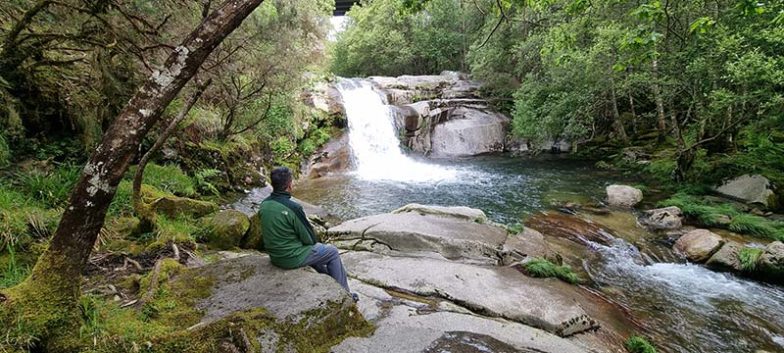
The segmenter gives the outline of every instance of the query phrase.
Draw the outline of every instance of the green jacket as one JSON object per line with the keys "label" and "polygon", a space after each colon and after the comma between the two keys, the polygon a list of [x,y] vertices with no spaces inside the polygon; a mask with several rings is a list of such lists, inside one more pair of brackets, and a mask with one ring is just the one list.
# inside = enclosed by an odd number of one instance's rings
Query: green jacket
{"label": "green jacket", "polygon": [[295,202],[290,200],[291,194],[284,192],[274,192],[261,203],[259,214],[261,221],[264,248],[270,256],[272,263],[276,266],[289,269],[301,267],[318,239],[307,220],[301,206]]}

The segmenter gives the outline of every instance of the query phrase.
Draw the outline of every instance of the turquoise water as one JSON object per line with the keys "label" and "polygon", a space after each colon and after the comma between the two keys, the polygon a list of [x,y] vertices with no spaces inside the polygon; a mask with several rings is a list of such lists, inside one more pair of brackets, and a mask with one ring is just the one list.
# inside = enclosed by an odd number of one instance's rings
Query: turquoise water
{"label": "turquoise water", "polygon": [[484,210],[493,221],[504,223],[519,223],[523,217],[544,209],[555,203],[567,201],[599,201],[604,197],[606,185],[625,180],[622,176],[594,168],[592,162],[570,160],[558,155],[545,155],[535,158],[511,157],[504,155],[489,155],[470,158],[445,160],[428,160],[429,163],[436,164],[456,172],[449,180],[437,182],[428,181],[424,182],[377,180],[367,180],[351,173],[341,174],[303,182],[296,186],[294,193],[298,198],[321,206],[342,219],[348,219],[391,211],[409,203],[434,204],[448,206],[467,206]]}

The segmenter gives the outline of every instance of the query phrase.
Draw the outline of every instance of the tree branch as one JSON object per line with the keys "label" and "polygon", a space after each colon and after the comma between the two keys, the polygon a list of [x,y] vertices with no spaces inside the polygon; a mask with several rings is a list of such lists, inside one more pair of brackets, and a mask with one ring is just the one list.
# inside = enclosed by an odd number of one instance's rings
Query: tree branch
{"label": "tree branch", "polygon": [[211,78],[206,81],[198,85],[195,90],[186,100],[184,105],[175,117],[170,121],[168,126],[163,130],[154,144],[144,155],[139,162],[133,181],[132,190],[132,203],[134,210],[140,218],[146,218],[148,212],[143,210],[144,206],[141,201],[140,191],[144,172],[146,166],[152,157],[163,145],[175,130],[180,122],[185,119],[192,108],[202,95],[211,83]]}

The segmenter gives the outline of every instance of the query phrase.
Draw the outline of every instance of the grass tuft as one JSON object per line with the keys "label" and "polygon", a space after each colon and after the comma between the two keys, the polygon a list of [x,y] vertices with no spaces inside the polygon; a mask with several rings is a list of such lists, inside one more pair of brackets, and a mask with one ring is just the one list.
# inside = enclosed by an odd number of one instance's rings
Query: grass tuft
{"label": "grass tuft", "polygon": [[[179,196],[192,197],[196,195],[196,186],[192,178],[183,172],[179,166],[175,165],[159,165],[150,163],[146,167],[144,171],[143,183],[153,186],[160,190],[168,192]],[[132,178],[136,171],[136,166],[131,167],[126,175],[127,178]]]}
{"label": "grass tuft", "polygon": [[657,352],[654,346],[645,338],[637,335],[632,335],[634,336],[629,337],[625,343],[625,347],[629,353],[655,353]]}
{"label": "grass tuft", "polygon": [[0,288],[9,288],[23,281],[31,271],[29,267],[18,264],[16,260],[16,256],[14,248],[9,244],[6,246],[8,254],[7,264],[6,264],[5,268],[0,269]]}
{"label": "grass tuft", "polygon": [[738,257],[741,267],[745,271],[752,271],[756,269],[758,259],[759,259],[763,252],[763,249],[749,247],[745,247],[738,253]]}
{"label": "grass tuft", "polygon": [[72,190],[81,173],[81,168],[74,166],[62,166],[50,172],[45,172],[34,170],[28,172],[18,173],[16,179],[19,183],[20,189],[23,193],[30,196],[41,203],[48,208],[56,208],[65,206]]}
{"label": "grass tuft", "polygon": [[576,284],[581,282],[580,278],[573,271],[568,265],[557,265],[545,259],[537,258],[522,265],[527,274],[533,277],[546,278],[555,277],[572,284]]}
{"label": "grass tuft", "polygon": [[733,216],[730,224],[729,229],[735,232],[760,236],[773,239],[784,240],[784,225],[780,222],[774,222],[759,216],[739,213]]}

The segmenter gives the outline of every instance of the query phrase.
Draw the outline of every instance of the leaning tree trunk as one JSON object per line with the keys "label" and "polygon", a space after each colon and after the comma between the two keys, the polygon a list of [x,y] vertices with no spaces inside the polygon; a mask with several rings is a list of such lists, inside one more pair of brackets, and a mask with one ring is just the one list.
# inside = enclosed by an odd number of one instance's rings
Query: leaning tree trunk
{"label": "leaning tree trunk", "polygon": [[103,226],[106,213],[118,186],[143,138],[159,119],[162,112],[192,77],[210,54],[263,0],[227,0],[213,11],[170,55],[161,70],[155,72],[138,90],[110,127],[88,162],[71,194],[70,200],[47,250],[41,255],[30,276],[23,283],[0,294],[0,318],[3,328],[1,334],[13,334],[14,326],[25,326],[25,333],[39,339],[44,348],[50,350],[70,350],[60,342],[71,340],[64,326],[76,325],[72,316],[80,290],[81,275],[100,230]]}

